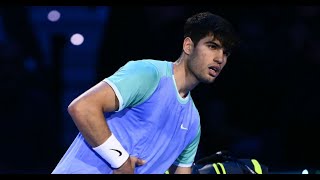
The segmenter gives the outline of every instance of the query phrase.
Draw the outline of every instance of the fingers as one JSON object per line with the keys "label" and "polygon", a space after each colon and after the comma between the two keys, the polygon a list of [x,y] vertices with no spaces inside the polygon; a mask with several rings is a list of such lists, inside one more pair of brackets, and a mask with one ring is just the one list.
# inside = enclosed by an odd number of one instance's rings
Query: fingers
{"label": "fingers", "polygon": [[130,157],[132,165],[135,165],[140,166],[146,163],[146,161],[142,159],[137,158],[137,157],[132,156]]}
{"label": "fingers", "polygon": [[145,160],[141,159],[137,159],[136,164],[136,165],[140,166],[145,164],[147,162]]}

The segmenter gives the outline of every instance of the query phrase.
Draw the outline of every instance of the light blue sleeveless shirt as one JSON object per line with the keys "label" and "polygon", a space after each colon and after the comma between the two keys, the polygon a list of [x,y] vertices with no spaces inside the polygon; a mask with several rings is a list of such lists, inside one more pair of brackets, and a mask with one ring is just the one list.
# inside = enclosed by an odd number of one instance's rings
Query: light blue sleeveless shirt
{"label": "light blue sleeveless shirt", "polygon": [[[105,114],[107,123],[110,129],[130,155],[146,160],[146,165],[135,167],[135,173],[142,174],[163,174],[173,164],[184,167],[190,167],[194,161],[200,139],[201,130],[199,113],[189,93],[187,97],[183,98],[179,95],[173,75],[173,62],[146,59],[144,60],[130,61],[111,76],[103,80],[112,87],[119,101],[119,109],[115,112]],[[67,173],[88,174],[101,174],[112,173],[112,170],[107,162],[94,152],[90,146],[86,142],[80,132],[52,173],[57,174]]]}

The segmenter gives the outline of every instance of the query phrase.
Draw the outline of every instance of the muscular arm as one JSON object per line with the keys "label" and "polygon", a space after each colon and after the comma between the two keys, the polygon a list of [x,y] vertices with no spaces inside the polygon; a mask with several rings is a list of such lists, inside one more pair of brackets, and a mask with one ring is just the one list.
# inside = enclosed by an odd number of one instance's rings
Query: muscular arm
{"label": "muscular arm", "polygon": [[105,120],[104,112],[109,112],[117,110],[119,106],[118,100],[112,88],[105,82],[102,81],[97,84],[88,90],[72,101],[68,107],[68,112],[72,118],[76,126],[90,145],[94,147],[98,146],[107,140],[111,136],[111,132]]}
{"label": "muscular arm", "polygon": [[[68,112],[72,118],[75,124],[86,140],[92,147],[97,147],[103,143],[111,136],[111,132],[105,120],[104,112],[109,112],[113,111],[118,110],[119,104],[117,97],[114,92],[110,85],[102,81],[97,84],[88,90],[72,101],[68,107]],[[134,165],[143,165],[145,162],[142,160],[135,157],[130,157],[130,160],[125,161],[123,165],[118,169],[114,170],[114,173],[133,173]]]}

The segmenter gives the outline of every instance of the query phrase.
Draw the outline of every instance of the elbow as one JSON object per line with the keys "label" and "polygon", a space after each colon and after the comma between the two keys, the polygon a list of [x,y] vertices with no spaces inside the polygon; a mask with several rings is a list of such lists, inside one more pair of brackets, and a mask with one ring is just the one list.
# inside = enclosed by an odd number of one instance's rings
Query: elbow
{"label": "elbow", "polygon": [[74,100],[70,103],[67,109],[68,113],[73,119],[78,121],[84,118],[85,117],[89,117],[93,116],[98,113],[99,113],[101,108],[95,103],[86,99],[80,99],[82,98]]}
{"label": "elbow", "polygon": [[74,101],[70,103],[67,109],[68,112],[71,117],[75,117],[79,115],[80,115],[81,111],[82,113],[83,111],[84,106],[82,102],[78,101]]}

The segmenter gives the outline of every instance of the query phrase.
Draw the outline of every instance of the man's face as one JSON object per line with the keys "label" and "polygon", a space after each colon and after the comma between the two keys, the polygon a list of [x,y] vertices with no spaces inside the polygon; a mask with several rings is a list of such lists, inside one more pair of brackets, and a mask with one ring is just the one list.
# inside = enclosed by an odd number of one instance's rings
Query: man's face
{"label": "man's face", "polygon": [[196,78],[199,82],[208,83],[212,83],[217,77],[225,65],[227,61],[228,54],[225,51],[221,44],[218,40],[213,38],[213,36],[207,36],[199,41],[198,43],[193,49],[189,57],[187,64],[187,66],[189,70]]}

